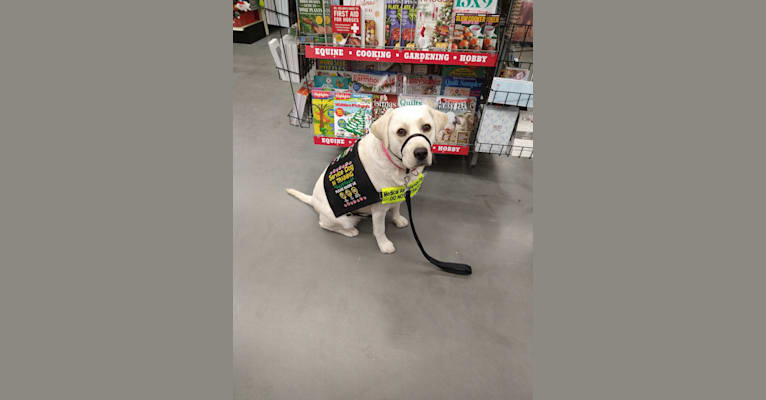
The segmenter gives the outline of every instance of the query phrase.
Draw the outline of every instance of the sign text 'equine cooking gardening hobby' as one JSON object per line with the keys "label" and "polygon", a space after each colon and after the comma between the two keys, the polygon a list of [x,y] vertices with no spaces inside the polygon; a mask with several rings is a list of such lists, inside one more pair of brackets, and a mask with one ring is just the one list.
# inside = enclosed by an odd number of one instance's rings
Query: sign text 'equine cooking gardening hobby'
{"label": "sign text 'equine cooking gardening hobby'", "polygon": [[451,65],[490,67],[495,65],[497,58],[497,53],[456,52],[426,51],[399,49],[375,49],[306,45],[306,57],[310,58],[361,61],[374,61],[408,63],[417,63]]}

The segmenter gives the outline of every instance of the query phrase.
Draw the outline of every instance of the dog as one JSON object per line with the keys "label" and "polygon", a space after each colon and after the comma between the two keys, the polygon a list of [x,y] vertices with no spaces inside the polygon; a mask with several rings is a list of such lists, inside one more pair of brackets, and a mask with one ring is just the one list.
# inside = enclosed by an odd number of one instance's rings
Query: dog
{"label": "dog", "polygon": [[[370,133],[361,138],[358,143],[358,156],[373,186],[379,193],[384,187],[402,186],[418,177],[424,168],[432,164],[433,155],[429,143],[433,143],[437,134],[445,128],[448,122],[448,115],[427,105],[420,105],[388,109],[385,113],[371,124]],[[409,221],[400,212],[401,202],[391,204],[375,203],[356,210],[355,215],[342,215],[336,218],[326,197],[324,181],[326,168],[315,184],[312,196],[303,193],[291,188],[286,189],[287,193],[312,206],[319,216],[319,227],[353,238],[359,234],[356,226],[361,219],[361,215],[372,215],[373,233],[380,251],[386,254],[395,252],[395,246],[385,235],[385,216],[390,210],[394,225],[399,228],[408,227]]]}

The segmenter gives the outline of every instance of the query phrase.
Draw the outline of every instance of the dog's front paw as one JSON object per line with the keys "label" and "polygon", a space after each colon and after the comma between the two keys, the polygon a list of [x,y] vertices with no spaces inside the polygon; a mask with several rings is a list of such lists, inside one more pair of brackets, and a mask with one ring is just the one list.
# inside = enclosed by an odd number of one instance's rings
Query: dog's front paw
{"label": "dog's front paw", "polygon": [[385,240],[387,241],[379,241],[378,244],[379,248],[382,253],[387,254],[394,253],[396,249],[395,248],[393,244],[390,240]]}
{"label": "dog's front paw", "polygon": [[408,219],[400,215],[398,216],[393,218],[393,222],[397,228],[403,228],[408,226]]}

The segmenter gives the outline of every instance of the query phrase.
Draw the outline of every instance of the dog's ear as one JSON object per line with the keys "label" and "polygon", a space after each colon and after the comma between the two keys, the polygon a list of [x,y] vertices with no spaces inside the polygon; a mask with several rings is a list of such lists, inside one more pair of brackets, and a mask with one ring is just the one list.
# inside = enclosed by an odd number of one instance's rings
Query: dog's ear
{"label": "dog's ear", "polygon": [[380,140],[384,143],[384,146],[388,147],[388,127],[389,123],[394,111],[391,107],[386,112],[371,124],[370,129],[371,133]]}
{"label": "dog's ear", "polygon": [[446,113],[439,111],[435,109],[429,105],[427,105],[429,112],[437,126],[436,126],[434,131],[437,132],[444,130],[448,123],[448,116]]}

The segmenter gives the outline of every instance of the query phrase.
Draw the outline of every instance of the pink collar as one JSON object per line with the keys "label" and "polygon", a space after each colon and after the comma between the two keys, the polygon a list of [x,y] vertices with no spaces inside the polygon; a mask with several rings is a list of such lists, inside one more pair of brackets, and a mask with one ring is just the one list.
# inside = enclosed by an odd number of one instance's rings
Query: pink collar
{"label": "pink collar", "polygon": [[383,142],[384,141],[380,141],[381,145],[382,150],[383,148],[384,153],[391,163],[399,169],[401,170],[405,170],[404,168],[396,164],[391,157],[388,151]]}

